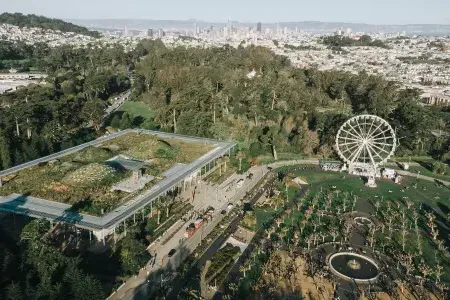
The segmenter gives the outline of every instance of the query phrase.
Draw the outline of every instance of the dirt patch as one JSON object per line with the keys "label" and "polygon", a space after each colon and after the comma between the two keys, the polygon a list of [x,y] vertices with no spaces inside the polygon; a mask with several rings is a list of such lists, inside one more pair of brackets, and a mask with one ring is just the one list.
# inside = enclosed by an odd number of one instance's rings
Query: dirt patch
{"label": "dirt patch", "polygon": [[50,189],[57,192],[67,192],[69,190],[69,186],[61,183],[54,182],[49,185],[49,189]]}
{"label": "dirt patch", "polygon": [[[277,251],[272,253],[271,257],[264,267],[263,274],[257,284],[263,290],[270,295],[273,295],[282,299],[289,297],[293,295],[300,294],[308,297],[305,299],[332,299],[333,295],[333,284],[324,278],[314,278],[307,276],[306,267],[306,262],[299,256],[291,255],[287,252],[283,251]],[[251,299],[262,299],[259,293],[251,297]]]}

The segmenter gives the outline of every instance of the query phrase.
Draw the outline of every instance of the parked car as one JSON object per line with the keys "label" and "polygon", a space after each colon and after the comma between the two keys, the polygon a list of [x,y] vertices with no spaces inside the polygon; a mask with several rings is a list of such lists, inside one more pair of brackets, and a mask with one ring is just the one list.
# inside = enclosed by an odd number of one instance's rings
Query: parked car
{"label": "parked car", "polygon": [[176,252],[176,249],[171,249],[168,254],[168,257],[172,257]]}
{"label": "parked car", "polygon": [[237,190],[238,189],[242,187],[244,182],[244,179],[239,179],[236,185]]}

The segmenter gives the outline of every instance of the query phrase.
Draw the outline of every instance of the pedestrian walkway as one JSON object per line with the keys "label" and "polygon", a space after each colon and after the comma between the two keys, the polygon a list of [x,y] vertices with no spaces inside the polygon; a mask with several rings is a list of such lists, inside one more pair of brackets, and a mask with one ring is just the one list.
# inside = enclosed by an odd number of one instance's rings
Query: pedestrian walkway
{"label": "pedestrian walkway", "polygon": [[440,182],[446,186],[450,186],[450,182],[442,180],[437,178],[421,175],[413,173],[406,171],[401,170],[397,170],[397,173],[404,176],[414,177],[428,181],[433,182],[439,181]]}
{"label": "pedestrian walkway", "polygon": [[[193,219],[187,221],[175,234],[171,231],[164,234],[165,238],[172,234],[174,235],[166,244],[162,245],[163,238],[161,238],[149,247],[150,252],[152,255],[156,254],[156,260],[151,259],[143,269],[135,276],[131,278],[116,292],[108,299],[132,299],[141,289],[145,289],[148,285],[147,278],[153,273],[166,267],[169,263],[172,265],[181,263],[180,259],[175,259],[180,255],[180,246],[182,246],[184,251],[190,252],[194,250],[204,237],[208,235],[223,217],[222,210],[226,210],[229,203],[236,205],[237,202],[245,197],[246,193],[255,186],[268,170],[266,166],[252,167],[247,173],[253,173],[253,180],[246,179],[246,174],[233,174],[231,181],[235,180],[244,179],[244,183],[242,187],[229,189],[225,186],[210,185],[202,181],[191,187],[184,192],[179,196],[183,199],[193,198],[192,204],[196,212],[207,209],[210,206],[214,208],[213,220],[206,223],[189,239],[184,238],[185,229]],[[168,257],[167,255],[171,249],[177,249],[176,254],[172,257]],[[179,228],[178,226],[172,226],[173,230]],[[194,190],[196,191],[193,195]]]}

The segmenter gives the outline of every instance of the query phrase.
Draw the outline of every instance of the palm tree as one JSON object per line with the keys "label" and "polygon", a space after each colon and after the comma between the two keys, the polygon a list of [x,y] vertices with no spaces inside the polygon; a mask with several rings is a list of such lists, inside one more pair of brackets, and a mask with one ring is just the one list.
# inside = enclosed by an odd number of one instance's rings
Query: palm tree
{"label": "palm tree", "polygon": [[239,171],[241,171],[242,159],[246,158],[245,157],[245,154],[243,152],[239,151],[236,155],[236,157],[239,161]]}
{"label": "palm tree", "polygon": [[231,161],[230,160],[229,156],[225,156],[221,159],[223,159],[224,167],[224,171],[226,174],[227,168],[227,162]]}
{"label": "palm tree", "polygon": [[170,209],[171,205],[171,203],[167,202],[166,201],[164,205],[166,208],[166,218],[169,218]]}
{"label": "palm tree", "polygon": [[247,277],[246,276],[247,267],[246,267],[243,265],[242,264],[239,268],[239,270],[242,274],[243,272],[243,277]]}
{"label": "palm tree", "polygon": [[336,238],[339,234],[339,233],[336,227],[332,227],[330,233],[331,234],[333,238],[333,242],[335,242]]}
{"label": "palm tree", "polygon": [[222,156],[220,159],[219,157],[216,161],[219,166],[219,175],[221,178],[222,174],[222,164],[224,163],[224,159]]}
{"label": "palm tree", "polygon": [[290,175],[286,174],[283,179],[283,182],[285,186],[286,198],[286,203],[288,200],[288,186],[293,182],[293,178]]}
{"label": "palm tree", "polygon": [[406,241],[406,236],[408,233],[407,229],[404,226],[401,231],[401,238],[402,250],[405,251]]}

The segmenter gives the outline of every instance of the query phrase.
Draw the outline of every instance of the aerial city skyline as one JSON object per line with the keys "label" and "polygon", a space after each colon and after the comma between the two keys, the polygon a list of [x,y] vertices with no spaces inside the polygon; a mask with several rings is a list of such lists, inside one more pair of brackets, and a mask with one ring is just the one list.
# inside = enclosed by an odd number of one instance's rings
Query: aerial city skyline
{"label": "aerial city skyline", "polygon": [[165,300],[215,300],[310,299],[349,300],[362,299],[404,300],[413,299],[447,300],[450,292],[450,28],[450,2],[438,0],[322,1],[187,1],[97,0],[93,1],[17,0],[2,4],[0,15],[0,299],[11,300]]}
{"label": "aerial city skyline", "polygon": [[339,1],[325,0],[312,2],[308,1],[283,0],[277,1],[261,1],[253,0],[245,1],[231,0],[211,5],[211,1],[199,0],[193,2],[179,1],[181,0],[151,2],[140,0],[133,0],[125,2],[118,0],[99,0],[95,1],[81,0],[76,2],[68,1],[48,0],[45,6],[36,1],[26,0],[17,0],[2,3],[1,11],[41,14],[50,17],[69,19],[125,19],[182,20],[195,19],[213,22],[224,22],[229,18],[242,22],[263,22],[268,23],[306,21],[339,22],[360,23],[382,25],[411,24],[450,24],[450,17],[446,12],[450,11],[450,2],[443,0],[434,0],[429,2],[418,0],[399,0],[395,1],[381,0],[376,2],[368,0],[349,0]]}

